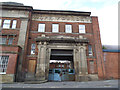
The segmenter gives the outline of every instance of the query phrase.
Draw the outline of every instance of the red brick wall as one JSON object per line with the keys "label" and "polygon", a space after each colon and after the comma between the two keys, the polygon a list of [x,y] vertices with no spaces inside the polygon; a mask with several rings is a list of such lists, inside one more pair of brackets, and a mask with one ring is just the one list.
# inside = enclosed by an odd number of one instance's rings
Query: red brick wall
{"label": "red brick wall", "polygon": [[33,20],[31,24],[32,25],[31,30],[32,31],[38,31],[38,24],[41,23],[45,23],[46,27],[45,25],[45,31],[48,32],[52,32],[52,24],[59,24],[59,32],[65,32],[65,25],[67,24],[71,24],[72,25],[72,29],[73,33],[79,33],[79,24],[82,24],[86,26],[85,28],[87,33],[92,33],[92,24],[90,23],[82,23],[74,22],[76,23],[72,22],[57,22],[43,21],[35,21]]}
{"label": "red brick wall", "polygon": [[[74,23],[70,22],[71,23],[65,22],[55,22],[41,21],[32,21],[31,26],[30,35],[29,37],[28,52],[27,54],[30,55],[31,48],[31,44],[34,43],[36,43],[37,44],[35,40],[35,38],[38,38],[36,37],[43,35],[41,34],[45,34],[47,36],[63,35],[67,36],[71,36],[75,37],[73,36],[78,37],[80,35],[81,35],[89,39],[90,42],[88,43],[92,45],[93,51],[93,55],[95,55],[94,52],[95,51],[94,48],[94,41],[93,37],[94,39],[93,34],[92,27],[92,23],[77,23],[79,22]],[[40,23],[45,23],[45,31],[50,33],[46,33],[42,32],[44,33],[38,32],[38,24]],[[51,33],[52,31],[52,24],[56,24],[55,23],[59,24],[59,32],[64,32],[62,33]],[[69,33],[65,33],[65,24],[71,24],[72,25],[72,29],[73,33]],[[86,34],[80,34],[79,31],[79,24],[84,24],[86,28],[85,27],[86,31]],[[35,32],[31,32],[32,31],[37,31]],[[74,33],[78,33],[76,34],[72,34]],[[37,46],[36,47],[37,49]],[[87,54],[88,56],[88,53]]]}
{"label": "red brick wall", "polygon": [[2,52],[6,51],[9,52],[18,52],[19,48],[18,46],[6,45],[3,46],[4,45],[0,45],[0,47],[2,47]]}
{"label": "red brick wall", "polygon": [[[49,36],[62,35],[68,36],[79,37],[77,36],[81,35],[87,38],[88,38],[89,42],[90,40],[89,44],[92,46],[93,54],[94,58],[91,59],[94,60],[95,58],[95,68],[94,72],[97,73],[97,67],[96,63],[95,54],[96,56],[95,52],[95,48],[94,41],[95,43],[93,31],[92,29],[93,27],[92,25],[94,24],[90,23],[83,23],[73,22],[75,23],[71,22],[56,22],[42,21],[35,21],[33,20],[31,24],[30,34],[29,36],[28,47],[27,51],[28,50],[27,54],[30,55],[31,49],[31,44],[34,43],[36,44],[36,55],[39,53],[37,53],[38,51],[37,44],[35,40],[36,37],[37,39],[37,37],[42,35],[43,34],[47,35],[45,36]],[[59,24],[59,32],[64,32],[62,33],[52,33],[52,24],[56,24],[54,23]],[[45,23],[45,29],[45,33],[43,32],[41,33],[42,32],[38,32],[38,24],[41,23]],[[66,24],[70,24],[72,25],[72,29],[73,33],[65,33],[65,26]],[[86,33],[84,34],[80,34],[79,31],[79,24],[81,24],[85,25],[85,27]],[[89,56],[88,53],[88,45],[87,48],[86,52],[87,56]],[[88,60],[88,64],[89,66],[89,62]],[[48,33],[46,33],[46,32],[50,32]],[[89,59],[89,58],[90,57],[86,58]],[[30,60],[30,58],[27,59]],[[88,70],[89,72],[89,67]]]}
{"label": "red brick wall", "polygon": [[[114,52],[104,52],[104,59],[105,69],[106,75],[106,79],[111,79],[113,78],[117,79],[118,77],[118,54],[120,54],[120,53]],[[120,78],[120,77],[119,76],[119,78]]]}
{"label": "red brick wall", "polygon": [[93,26],[92,25],[93,29],[94,40],[93,38],[94,42],[95,50],[97,60],[97,64],[98,74],[99,79],[104,79],[105,77],[105,71],[103,57],[102,46],[101,42],[100,33],[98,19],[98,17],[92,17],[92,24]]}

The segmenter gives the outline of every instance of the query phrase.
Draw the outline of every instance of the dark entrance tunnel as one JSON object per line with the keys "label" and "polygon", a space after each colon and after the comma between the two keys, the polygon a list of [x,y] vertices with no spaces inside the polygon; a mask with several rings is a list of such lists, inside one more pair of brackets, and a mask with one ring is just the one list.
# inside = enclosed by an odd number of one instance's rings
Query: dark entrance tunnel
{"label": "dark entrance tunnel", "polygon": [[69,50],[57,49],[52,49],[51,51],[51,55],[50,60],[67,60],[72,61],[73,59],[73,50]]}
{"label": "dark entrance tunnel", "polygon": [[73,50],[69,50],[59,49],[52,49],[51,52],[50,58],[51,64],[50,62],[49,77],[49,81],[74,81],[74,76],[75,78],[74,73],[75,75],[74,69],[73,54]]}

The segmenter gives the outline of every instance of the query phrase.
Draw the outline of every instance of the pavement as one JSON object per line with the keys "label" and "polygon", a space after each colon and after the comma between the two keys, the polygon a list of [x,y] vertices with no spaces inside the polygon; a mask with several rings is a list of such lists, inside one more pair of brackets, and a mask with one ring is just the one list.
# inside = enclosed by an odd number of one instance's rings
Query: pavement
{"label": "pavement", "polygon": [[119,82],[118,84],[118,80],[106,80],[102,81],[95,81],[81,82],[75,82],[71,81],[67,82],[46,82],[39,84],[30,84],[20,83],[6,84],[2,84],[2,88],[116,88],[120,87]]}

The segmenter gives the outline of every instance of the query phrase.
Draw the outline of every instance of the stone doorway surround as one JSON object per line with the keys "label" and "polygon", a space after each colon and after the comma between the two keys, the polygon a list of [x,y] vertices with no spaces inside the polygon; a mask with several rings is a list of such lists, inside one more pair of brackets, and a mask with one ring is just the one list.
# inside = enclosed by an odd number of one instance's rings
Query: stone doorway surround
{"label": "stone doorway surround", "polygon": [[86,45],[87,45],[89,41],[88,39],[83,37],[83,36],[76,37],[64,36],[48,36],[42,35],[41,37],[37,37],[36,40],[36,41],[38,44],[38,54],[37,63],[36,72],[35,76],[37,80],[48,80],[49,68],[49,63],[50,59],[51,49],[60,49],[69,50],[73,50],[73,58],[75,73],[75,81],[87,81],[88,77],[87,63],[86,56]]}

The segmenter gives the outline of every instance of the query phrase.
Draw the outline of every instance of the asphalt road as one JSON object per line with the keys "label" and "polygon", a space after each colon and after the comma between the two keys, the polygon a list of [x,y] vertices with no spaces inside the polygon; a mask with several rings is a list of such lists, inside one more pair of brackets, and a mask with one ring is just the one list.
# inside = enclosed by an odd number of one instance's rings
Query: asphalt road
{"label": "asphalt road", "polygon": [[2,84],[2,88],[118,88],[118,86],[120,86],[118,82],[118,80],[106,80],[104,81],[96,81],[82,82],[49,82],[38,84],[27,84],[21,83],[7,84]]}

